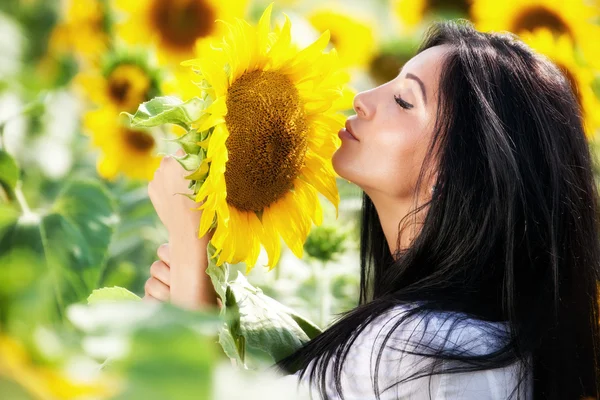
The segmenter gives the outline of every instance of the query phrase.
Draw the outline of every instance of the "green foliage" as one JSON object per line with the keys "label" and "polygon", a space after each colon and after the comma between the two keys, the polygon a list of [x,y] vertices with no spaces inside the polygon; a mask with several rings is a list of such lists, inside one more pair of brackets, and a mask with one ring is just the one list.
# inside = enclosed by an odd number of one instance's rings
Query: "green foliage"
{"label": "green foliage", "polygon": [[16,187],[19,176],[19,169],[14,159],[4,150],[0,148],[0,184],[4,190],[8,193],[12,193]]}
{"label": "green foliage", "polygon": [[206,106],[206,102],[196,97],[184,102],[175,97],[169,96],[163,97],[156,97],[151,100],[141,104],[134,115],[123,113],[128,116],[133,127],[154,127],[169,123],[178,125],[189,131],[191,123],[199,119]]}
{"label": "green foliage", "polygon": [[335,226],[317,226],[311,231],[304,245],[304,249],[309,256],[322,262],[325,263],[336,260],[338,256],[346,250],[345,243],[347,239],[347,233],[340,231],[340,228]]}
{"label": "green foliage", "polygon": [[221,320],[218,316],[208,313],[186,311],[167,304],[124,301],[126,302],[100,302],[88,306],[78,305],[71,306],[68,311],[70,321],[87,337],[92,337],[96,340],[88,346],[88,350],[100,357],[107,348],[101,344],[107,340],[123,344],[106,353],[103,358],[105,372],[127,377],[124,388],[113,400],[177,399],[197,398],[201,399],[210,398],[212,386],[213,369],[219,359],[219,351],[215,339]]}
{"label": "green foliage", "polygon": [[48,210],[33,212],[26,209],[20,214],[9,204],[3,204],[0,220],[0,275],[10,277],[0,285],[0,301],[5,311],[2,322],[20,320],[19,327],[24,322],[52,322],[61,316],[66,305],[84,300],[97,285],[102,272],[105,258],[118,219],[115,213],[115,205],[109,193],[98,182],[86,180],[72,180],[61,192]]}
{"label": "green foliage", "polygon": [[120,301],[133,300],[138,301],[142,299],[138,296],[126,289],[121,287],[105,287],[103,288],[94,290],[87,299],[88,304],[92,304],[100,302],[113,301]]}
{"label": "green foliage", "polygon": [[[245,360],[244,350],[246,346],[253,349],[257,349],[266,352],[275,362],[292,353],[321,332],[318,327],[294,311],[268,296],[264,295],[262,290],[251,285],[239,271],[237,277],[227,285],[226,304],[227,310],[226,315],[229,322],[228,328],[239,354],[239,359]],[[229,348],[231,345],[229,337],[223,338]],[[232,353],[230,347],[228,352],[228,354]]]}

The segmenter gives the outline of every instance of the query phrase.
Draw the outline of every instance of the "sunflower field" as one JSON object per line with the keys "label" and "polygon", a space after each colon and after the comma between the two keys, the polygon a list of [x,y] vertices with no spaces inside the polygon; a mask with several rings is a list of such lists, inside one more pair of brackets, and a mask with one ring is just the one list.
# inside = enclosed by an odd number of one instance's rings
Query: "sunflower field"
{"label": "sunflower field", "polygon": [[[337,133],[352,110],[353,94],[392,80],[406,61],[413,56],[429,22],[438,19],[467,18],[481,31],[511,31],[556,63],[569,79],[580,103],[587,135],[597,155],[600,126],[600,0],[481,0],[459,1],[397,0],[276,0],[1,0],[0,5],[0,399],[274,399],[299,397],[294,383],[269,372],[268,367],[326,328],[339,314],[359,304],[359,217],[363,192],[334,173],[330,159],[339,144]],[[170,240],[149,199],[148,186],[164,156],[180,149],[186,154],[175,159],[189,174],[189,198],[203,203],[199,234],[214,230],[208,250],[210,261],[207,269],[223,308],[194,311],[173,304],[142,301],[144,286],[160,245]]]}

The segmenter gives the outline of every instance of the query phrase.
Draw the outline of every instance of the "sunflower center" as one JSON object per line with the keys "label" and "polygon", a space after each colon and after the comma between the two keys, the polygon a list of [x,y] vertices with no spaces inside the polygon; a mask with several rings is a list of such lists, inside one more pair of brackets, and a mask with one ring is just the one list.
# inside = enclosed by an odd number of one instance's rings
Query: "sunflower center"
{"label": "sunflower center", "polygon": [[471,2],[462,0],[428,0],[425,5],[425,13],[437,13],[444,12],[459,13],[463,15],[469,15],[470,3]]}
{"label": "sunflower center", "polygon": [[137,152],[144,153],[148,152],[154,147],[155,143],[153,136],[148,133],[143,131],[124,128],[122,133],[125,141],[128,146],[133,150]]}
{"label": "sunflower center", "polygon": [[151,81],[146,72],[137,65],[124,64],[116,67],[108,76],[108,85],[107,89],[109,98],[123,111],[133,111],[137,108],[139,104],[147,100],[149,96]]}
{"label": "sunflower center", "polygon": [[545,27],[556,33],[567,33],[572,39],[573,35],[569,27],[558,14],[544,7],[537,6],[526,10],[519,15],[514,21],[513,24],[512,31],[517,33],[524,30],[531,31],[539,27]]}
{"label": "sunflower center", "polygon": [[193,47],[197,39],[202,37],[209,36],[213,29],[215,17],[214,9],[203,0],[154,0],[151,10],[151,20],[164,42],[173,47],[183,49],[189,49]]}
{"label": "sunflower center", "polygon": [[239,210],[259,212],[279,199],[293,188],[293,183],[304,164],[304,159],[307,148],[307,137],[308,125],[303,105],[295,85],[285,76],[275,71],[254,71],[245,73],[233,83],[228,90],[226,103],[228,111],[225,119],[229,134],[226,144],[229,157],[226,167],[225,177],[227,189],[227,202]]}

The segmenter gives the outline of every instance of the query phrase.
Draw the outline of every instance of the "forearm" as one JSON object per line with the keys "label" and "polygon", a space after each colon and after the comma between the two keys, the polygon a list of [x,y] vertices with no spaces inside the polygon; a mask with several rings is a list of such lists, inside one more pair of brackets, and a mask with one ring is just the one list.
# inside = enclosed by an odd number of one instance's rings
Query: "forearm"
{"label": "forearm", "polygon": [[170,289],[172,303],[183,308],[190,309],[198,309],[217,305],[216,294],[212,285],[210,278],[206,273],[208,262],[206,248],[199,239],[194,238],[190,239],[180,239],[170,238],[171,258],[170,272],[171,276]]}

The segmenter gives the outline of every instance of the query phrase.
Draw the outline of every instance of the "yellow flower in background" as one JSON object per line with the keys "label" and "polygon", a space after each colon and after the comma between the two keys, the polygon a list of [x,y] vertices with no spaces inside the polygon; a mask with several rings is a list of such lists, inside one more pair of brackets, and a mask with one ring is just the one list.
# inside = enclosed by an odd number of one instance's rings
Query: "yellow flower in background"
{"label": "yellow flower in background", "polygon": [[600,18],[600,9],[590,5],[584,0],[507,0],[503,1],[489,0],[474,0],[471,11],[473,19],[477,29],[483,31],[501,31],[505,30],[519,34],[526,31],[531,32],[538,28],[546,28],[558,35],[565,34],[578,46],[584,51],[587,62],[593,63],[600,55],[600,41],[589,39],[600,37],[600,26],[592,23]]}
{"label": "yellow flower in background", "polygon": [[130,128],[118,114],[109,109],[100,109],[85,113],[83,121],[84,131],[92,138],[92,145],[100,150],[101,154],[97,164],[98,173],[104,178],[113,180],[120,172],[131,179],[151,180],[160,163],[161,157],[157,155],[157,141],[150,131]]}
{"label": "yellow flower in background", "polygon": [[592,87],[592,83],[594,80],[594,72],[589,68],[578,64],[574,56],[573,42],[568,35],[564,34],[556,38],[550,30],[541,28],[532,32],[525,32],[520,35],[524,42],[537,51],[545,55],[560,68],[571,84],[582,111],[586,134],[588,137],[592,137],[596,129],[600,128],[600,102],[594,93]]}
{"label": "yellow flower in background", "polygon": [[25,347],[18,341],[8,336],[0,334],[0,376],[15,382],[36,399],[45,400],[65,400],[110,398],[118,392],[113,379],[109,382],[105,379],[86,382],[76,381],[59,371],[46,366],[38,366],[33,363]]}
{"label": "yellow flower in background", "polygon": [[337,207],[340,199],[330,158],[339,145],[338,130],[343,126],[344,116],[336,112],[348,104],[343,87],[350,77],[338,68],[336,51],[324,52],[329,40],[329,32],[325,33],[312,44],[297,52],[291,42],[291,24],[287,15],[282,30],[275,34],[270,28],[272,4],[264,12],[256,28],[239,19],[228,25],[229,31],[221,43],[214,42],[210,55],[183,63],[198,69],[209,88],[207,93],[213,101],[197,124],[198,131],[212,129],[207,145],[207,156],[197,172],[210,171],[196,196],[196,201],[204,201],[199,236],[204,235],[216,220],[216,228],[211,241],[216,250],[217,264],[246,262],[248,271],[255,265],[262,243],[269,256],[268,264],[272,269],[280,258],[280,235],[296,256],[301,257],[304,243],[311,227],[311,221],[318,225],[322,222],[322,211],[318,198],[318,191]]}
{"label": "yellow flower in background", "polygon": [[368,67],[368,71],[369,75],[376,85],[381,85],[390,81],[397,77],[400,70],[407,61],[414,57],[419,44],[416,39],[416,35],[412,37],[403,37],[402,39],[391,41],[379,47],[377,52],[373,57]]}
{"label": "yellow flower in background", "polygon": [[155,45],[160,61],[178,64],[182,61],[195,56],[194,51],[197,40],[209,40],[213,38],[220,38],[225,33],[224,25],[214,21],[219,20],[229,20],[235,17],[244,17],[248,0],[143,0],[114,0],[117,8],[125,12],[125,19],[118,23],[117,31],[119,36],[131,44]]}
{"label": "yellow flower in background", "polygon": [[330,42],[337,51],[341,63],[346,66],[364,67],[369,63],[376,47],[373,31],[370,24],[353,15],[334,10],[333,8],[323,8],[312,11],[307,17],[310,23],[320,32],[330,30]]}
{"label": "yellow flower in background", "polygon": [[150,67],[143,57],[137,55],[127,54],[123,55],[117,54],[107,56],[107,62],[105,67],[85,70],[75,78],[76,86],[92,101],[100,106],[109,108],[115,112],[134,112],[140,104],[160,94],[160,86],[158,71]]}
{"label": "yellow flower in background", "polygon": [[63,15],[62,21],[57,24],[51,34],[49,41],[49,52],[54,53],[75,52],[83,56],[85,60],[95,63],[98,59],[109,47],[110,35],[109,36],[111,19],[110,12],[107,2],[102,0],[71,0],[62,3],[63,7],[62,13]]}
{"label": "yellow flower in background", "polygon": [[392,0],[390,3],[393,14],[398,18],[404,32],[413,32],[416,28],[420,26],[430,18],[442,14],[449,18],[462,17],[470,17],[469,12],[472,0],[448,1],[444,2],[428,0]]}

